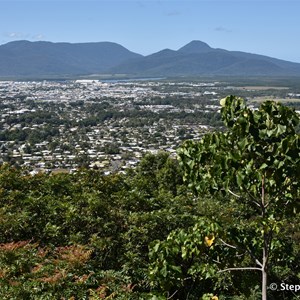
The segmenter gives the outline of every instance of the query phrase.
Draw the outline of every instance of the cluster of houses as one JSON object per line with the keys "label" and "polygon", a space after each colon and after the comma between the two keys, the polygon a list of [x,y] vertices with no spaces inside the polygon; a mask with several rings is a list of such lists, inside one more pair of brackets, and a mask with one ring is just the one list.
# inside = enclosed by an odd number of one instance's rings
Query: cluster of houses
{"label": "cluster of houses", "polygon": [[[178,113],[193,114],[201,110],[209,113],[217,113],[219,106],[215,104],[218,99],[215,83],[178,83],[154,81],[120,82],[101,82],[97,80],[77,80],[75,81],[62,81],[22,82],[4,81],[0,82],[0,163],[8,162],[13,165],[27,168],[31,173],[42,172],[72,172],[81,167],[86,167],[102,169],[107,173],[115,171],[122,171],[137,164],[143,155],[148,152],[155,153],[159,151],[167,151],[175,156],[176,150],[183,140],[189,138],[198,139],[211,128],[205,124],[195,124],[184,120],[165,118],[166,113]],[[204,97],[212,103],[204,105],[195,104],[191,107],[182,105],[170,104],[157,104],[150,99],[165,99],[169,97],[179,97],[183,99],[199,98]],[[109,117],[92,124],[81,122],[97,116],[96,114],[111,111],[124,114],[122,118]],[[100,112],[93,111],[93,104],[99,104],[108,102],[108,108],[104,106]],[[157,117],[153,120],[148,120],[149,116],[139,116],[138,112],[151,112]],[[135,111],[134,115],[125,115],[131,111]],[[141,121],[139,125],[133,124],[137,121]]]}

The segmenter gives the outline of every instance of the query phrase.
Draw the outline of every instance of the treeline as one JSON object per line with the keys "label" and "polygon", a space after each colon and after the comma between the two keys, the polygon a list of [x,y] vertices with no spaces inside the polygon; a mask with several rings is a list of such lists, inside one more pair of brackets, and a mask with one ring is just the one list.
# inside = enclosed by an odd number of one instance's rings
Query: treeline
{"label": "treeline", "polygon": [[197,204],[182,184],[182,179],[178,164],[164,152],[157,156],[147,155],[140,164],[137,170],[131,170],[125,175],[118,174],[106,176],[95,170],[82,170],[75,174],[39,175],[34,176],[24,175],[23,171],[10,168],[6,165],[2,166],[0,172],[0,240],[0,294],[2,299],[102,299],[111,295],[120,299],[140,299],[151,290],[151,282],[148,276],[149,259],[148,248],[153,240],[166,238],[169,232],[179,227],[191,226],[194,222],[197,214]]}
{"label": "treeline", "polygon": [[[203,242],[205,237],[214,228],[212,224],[216,221],[227,229],[232,227],[238,219],[247,223],[252,214],[242,207],[224,200],[224,197],[194,196],[182,181],[182,173],[177,161],[171,158],[165,152],[157,155],[146,155],[135,170],[129,170],[127,174],[102,175],[100,171],[83,169],[75,174],[38,175],[32,176],[24,174],[24,170],[16,170],[3,165],[0,170],[0,238],[0,294],[3,299],[151,299],[209,299],[218,294],[220,299],[256,299],[259,295],[260,274],[250,272],[222,273],[213,275],[209,265],[221,255],[234,264],[244,265],[248,263],[249,258],[246,254],[237,258],[230,251],[216,248],[215,252]],[[299,269],[299,238],[291,225],[283,231],[293,235],[293,239],[282,237],[285,242],[283,250],[285,260],[275,266],[276,271],[271,278],[276,282],[280,280],[296,280]],[[277,292],[273,299],[280,295],[281,299],[291,299],[291,295]]]}

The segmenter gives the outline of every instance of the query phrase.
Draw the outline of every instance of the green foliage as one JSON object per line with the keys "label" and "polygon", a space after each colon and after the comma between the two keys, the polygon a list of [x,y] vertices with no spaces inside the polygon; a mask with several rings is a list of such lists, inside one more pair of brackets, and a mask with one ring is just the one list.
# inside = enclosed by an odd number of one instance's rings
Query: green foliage
{"label": "green foliage", "polygon": [[210,289],[211,287],[211,278],[215,276],[216,270],[214,259],[214,255],[210,255],[214,248],[215,240],[220,229],[218,224],[204,218],[200,218],[193,227],[188,228],[188,230],[181,229],[172,231],[164,241],[156,241],[151,244],[149,256],[151,261],[150,268],[150,276],[152,283],[158,285],[164,293],[167,293],[167,297],[176,293],[176,299],[185,299],[184,295],[190,294],[192,296],[195,291],[198,295]]}
{"label": "green foliage", "polygon": [[[294,129],[299,123],[299,117],[295,111],[278,103],[268,101],[262,104],[258,110],[253,110],[247,107],[243,99],[234,96],[230,96],[221,100],[221,114],[228,131],[219,133],[206,134],[200,142],[188,141],[178,150],[184,172],[184,179],[195,192],[199,194],[208,193],[212,195],[228,195],[223,199],[228,199],[249,212],[249,218],[239,218],[235,224],[228,227],[226,237],[228,246],[237,249],[237,254],[243,249],[251,259],[249,263],[263,274],[263,299],[266,299],[267,274],[280,278],[281,273],[275,274],[279,266],[283,268],[290,268],[292,264],[283,261],[286,237],[279,232],[289,223],[291,218],[295,218],[299,210],[300,188],[299,180],[300,176],[300,138]],[[292,230],[287,232],[289,238],[293,234]],[[294,261],[295,255],[289,259]]]}
{"label": "green foliage", "polygon": [[[257,110],[250,110],[241,98],[227,97],[221,112],[228,131],[208,134],[199,142],[186,141],[179,151],[180,163],[162,151],[156,155],[146,154],[136,169],[131,169],[125,174],[115,174],[104,176],[96,170],[83,169],[74,174],[38,175],[30,176],[23,170],[12,169],[5,165],[0,166],[0,291],[1,299],[73,299],[130,299],[134,300],[191,299],[257,299],[260,295],[259,285],[260,273],[243,270],[232,272],[219,272],[231,268],[260,267],[256,261],[263,261],[262,249],[267,245],[265,261],[270,282],[283,282],[296,283],[299,279],[300,244],[299,225],[299,135],[294,131],[300,119],[294,111],[277,103],[266,102]],[[292,299],[293,295],[288,292],[269,292],[270,299]],[[189,189],[184,183],[183,178],[188,183]],[[191,187],[197,195],[190,193]]]}
{"label": "green foliage", "polygon": [[[257,112],[246,107],[242,99],[231,96],[226,99],[226,105],[222,109],[222,115],[225,125],[229,128],[229,132],[208,134],[199,142],[187,141],[178,152],[185,170],[185,180],[189,182],[190,186],[199,191],[208,190],[212,192],[227,191],[232,188],[238,189],[243,192],[248,192],[255,198],[261,196],[261,187],[256,182],[262,182],[262,178],[265,178],[265,193],[272,191],[274,198],[285,201],[286,197],[293,198],[298,197],[298,179],[300,175],[299,160],[299,154],[300,140],[294,128],[299,122],[299,117],[294,111],[278,103],[270,102],[264,103]],[[283,191],[285,197],[282,199]]]}
{"label": "green foliage", "polygon": [[[157,155],[146,155],[137,170],[131,170],[125,175],[117,174],[106,176],[95,170],[82,170],[74,174],[38,175],[28,176],[21,170],[17,170],[4,165],[0,167],[0,269],[0,291],[1,299],[98,299],[144,299],[149,299],[150,283],[148,276],[148,245],[158,237],[164,239],[173,230],[179,227],[192,226],[193,216],[197,208],[183,185],[177,162],[164,153]],[[167,178],[170,188],[166,182],[162,182],[162,178]]]}

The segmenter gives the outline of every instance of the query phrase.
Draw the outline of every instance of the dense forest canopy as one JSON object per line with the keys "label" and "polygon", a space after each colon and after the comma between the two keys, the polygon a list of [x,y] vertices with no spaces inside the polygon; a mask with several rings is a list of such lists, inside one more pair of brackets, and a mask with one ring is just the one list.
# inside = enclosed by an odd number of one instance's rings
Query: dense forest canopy
{"label": "dense forest canopy", "polygon": [[[299,232],[300,164],[299,152],[300,142],[299,134],[294,131],[300,119],[294,110],[273,102],[264,103],[255,111],[248,108],[242,99],[231,96],[223,100],[222,117],[227,130],[223,132],[206,134],[201,141],[186,141],[178,151],[179,161],[162,152],[156,155],[146,154],[135,169],[128,169],[125,174],[118,173],[105,176],[99,170],[81,169],[72,174],[40,174],[33,176],[26,174],[25,170],[12,168],[5,164],[0,167],[0,299],[153,299],[240,299],[291,299],[298,299],[295,290],[282,288],[281,283],[291,286],[299,283],[300,236]],[[278,284],[278,290],[266,289],[272,283]]]}

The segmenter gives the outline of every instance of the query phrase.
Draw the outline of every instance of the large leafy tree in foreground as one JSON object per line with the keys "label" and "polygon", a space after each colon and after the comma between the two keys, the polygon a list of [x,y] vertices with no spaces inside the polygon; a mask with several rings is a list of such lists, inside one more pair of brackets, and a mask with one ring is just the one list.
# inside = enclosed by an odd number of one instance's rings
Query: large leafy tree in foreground
{"label": "large leafy tree in foreground", "polygon": [[293,216],[299,211],[300,189],[300,136],[295,132],[295,128],[299,122],[299,117],[295,111],[278,103],[268,101],[262,104],[258,110],[247,107],[243,99],[233,96],[229,96],[221,100],[221,115],[228,130],[224,132],[213,133],[205,135],[201,141],[187,141],[179,150],[179,155],[184,171],[184,178],[192,189],[198,194],[224,195],[224,199],[228,199],[241,207],[241,214],[246,211],[249,215],[243,223],[238,221],[230,227],[216,243],[235,250],[237,256],[247,254],[250,259],[247,266],[228,265],[219,271],[254,270],[261,272],[262,300],[267,299],[268,276],[283,257],[284,238],[283,233],[287,227],[293,232]]}

